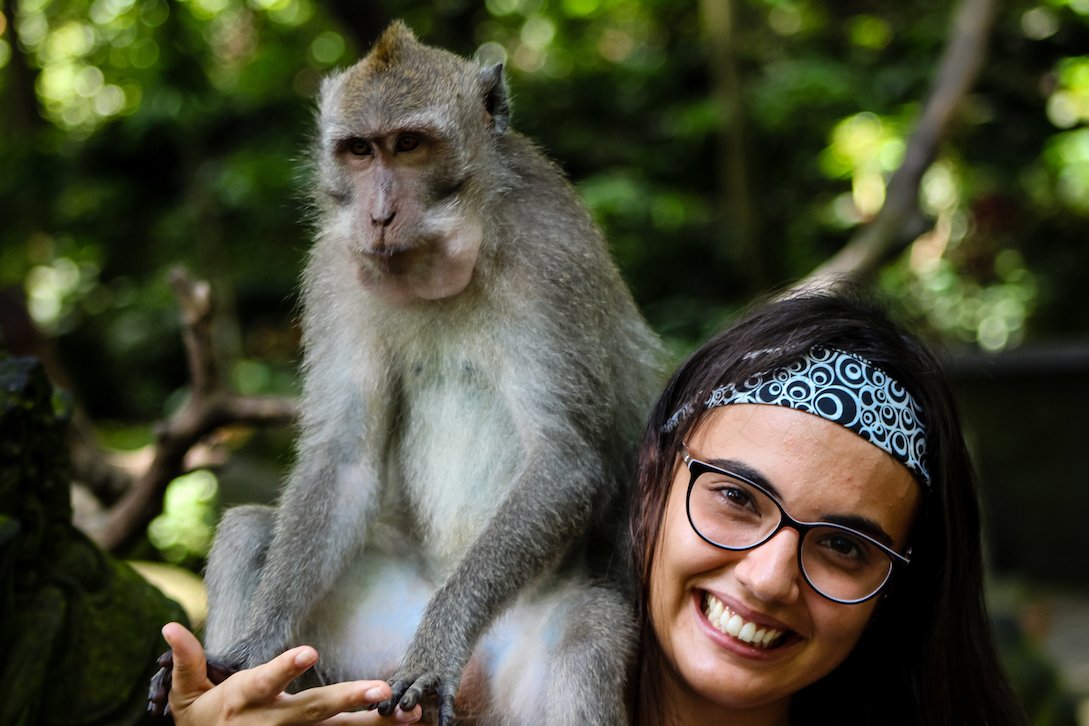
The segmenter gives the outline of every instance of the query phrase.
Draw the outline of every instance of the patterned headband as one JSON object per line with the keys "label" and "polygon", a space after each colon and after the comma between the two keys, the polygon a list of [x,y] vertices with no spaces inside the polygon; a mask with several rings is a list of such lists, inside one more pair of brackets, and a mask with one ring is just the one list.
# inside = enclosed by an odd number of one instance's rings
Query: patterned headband
{"label": "patterned headband", "polygon": [[[864,358],[844,351],[817,346],[802,358],[777,370],[754,375],[739,384],[728,384],[714,389],[704,404],[706,409],[741,403],[778,405],[813,414],[844,426],[900,461],[929,489],[930,479],[925,462],[926,435],[921,408],[901,384]],[[691,414],[695,407],[689,403],[674,414],[664,428],[671,431],[681,419]]]}

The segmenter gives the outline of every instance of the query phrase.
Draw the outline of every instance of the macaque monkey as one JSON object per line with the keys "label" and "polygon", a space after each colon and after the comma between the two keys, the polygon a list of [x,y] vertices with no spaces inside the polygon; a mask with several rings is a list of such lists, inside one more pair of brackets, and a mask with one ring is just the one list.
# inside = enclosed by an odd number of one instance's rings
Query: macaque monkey
{"label": "macaque monkey", "polygon": [[303,404],[296,462],[276,508],[244,506],[226,512],[209,557],[206,645],[214,667],[251,668],[299,642],[318,648],[317,682],[388,677],[395,696],[381,708],[412,708],[422,697],[437,707],[439,724],[453,724],[456,694],[459,715],[481,723],[614,725],[626,721],[624,685],[635,642],[623,542],[637,439],[659,383],[660,344],[640,315],[591,219],[560,172],[524,137],[509,129],[509,102],[501,65],[483,66],[418,42],[404,24],[394,23],[360,63],[327,79],[321,87],[313,191],[316,237],[303,278]]}

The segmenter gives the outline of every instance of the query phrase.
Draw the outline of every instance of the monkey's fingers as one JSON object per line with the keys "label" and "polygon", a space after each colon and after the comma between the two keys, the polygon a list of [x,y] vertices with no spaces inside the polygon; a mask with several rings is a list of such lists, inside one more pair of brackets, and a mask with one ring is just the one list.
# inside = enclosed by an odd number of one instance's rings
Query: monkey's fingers
{"label": "monkey's fingers", "polygon": [[206,660],[207,677],[213,684],[217,685],[223,682],[230,676],[242,669],[240,665],[234,663],[230,663],[221,659],[209,656]]}
{"label": "monkey's fingers", "polygon": [[438,674],[433,672],[429,672],[421,675],[404,693],[398,704],[403,711],[410,711],[416,707],[424,696],[437,690],[441,680]]}
{"label": "monkey's fingers", "polygon": [[393,679],[389,681],[392,694],[390,698],[381,702],[377,706],[377,710],[380,715],[386,717],[391,715],[406,691],[412,682],[408,680]]}
{"label": "monkey's fingers", "polygon": [[436,689],[439,699],[439,710],[437,726],[454,726],[455,722],[455,718],[454,705],[457,687],[446,683],[440,683]]}
{"label": "monkey's fingers", "polygon": [[173,656],[172,651],[167,651],[157,658],[157,663],[160,667],[151,680],[149,685],[147,711],[151,716],[162,716],[169,713],[169,704],[168,700],[172,682]]}

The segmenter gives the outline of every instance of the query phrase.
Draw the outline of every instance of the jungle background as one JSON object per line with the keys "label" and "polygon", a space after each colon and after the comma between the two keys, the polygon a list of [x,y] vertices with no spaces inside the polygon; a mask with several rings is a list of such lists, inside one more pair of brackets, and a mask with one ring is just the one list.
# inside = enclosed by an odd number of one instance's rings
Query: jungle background
{"label": "jungle background", "polygon": [[[947,355],[982,477],[994,609],[1015,633],[1008,660],[1041,723],[1061,723],[1089,692],[1089,565],[1082,538],[1089,501],[1089,467],[1082,452],[1089,432],[1089,246],[1089,0],[1007,0],[983,21],[991,3],[871,2],[860,0],[157,0],[2,0],[0,8],[0,321],[8,352],[40,357],[53,382],[71,394],[75,518],[97,543],[124,558],[168,562],[199,572],[219,509],[235,502],[272,499],[289,464],[298,348],[295,289],[308,241],[304,173],[316,88],[323,74],[356,60],[392,19],[403,18],[423,40],[470,57],[481,48],[504,57],[514,99],[514,127],[539,141],[571,178],[593,213],[646,316],[678,359],[759,295],[803,279],[875,224],[936,88],[940,61],[963,25],[980,19],[987,54],[948,59],[952,73],[982,60],[929,146],[909,212],[861,276]],[[208,401],[227,391],[237,406],[208,417]]]}

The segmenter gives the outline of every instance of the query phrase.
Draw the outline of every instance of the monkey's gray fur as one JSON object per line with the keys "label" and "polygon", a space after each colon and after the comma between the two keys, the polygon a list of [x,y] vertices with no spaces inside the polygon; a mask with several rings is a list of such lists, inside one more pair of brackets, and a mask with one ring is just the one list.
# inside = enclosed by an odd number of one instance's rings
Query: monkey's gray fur
{"label": "monkey's gray fur", "polygon": [[322,681],[387,676],[402,707],[437,692],[440,724],[452,723],[455,693],[467,673],[458,711],[488,724],[614,724],[626,721],[624,686],[636,632],[624,592],[627,564],[621,551],[637,440],[659,382],[660,345],[643,320],[584,207],[560,172],[524,137],[508,128],[508,102],[501,66],[486,68],[422,44],[397,22],[359,64],[326,80],[320,98],[314,193],[317,235],[303,278],[304,391],[297,461],[276,508],[241,507],[228,512],[219,528],[207,571],[210,607],[206,637],[209,654],[248,668],[304,641],[319,648]]}

